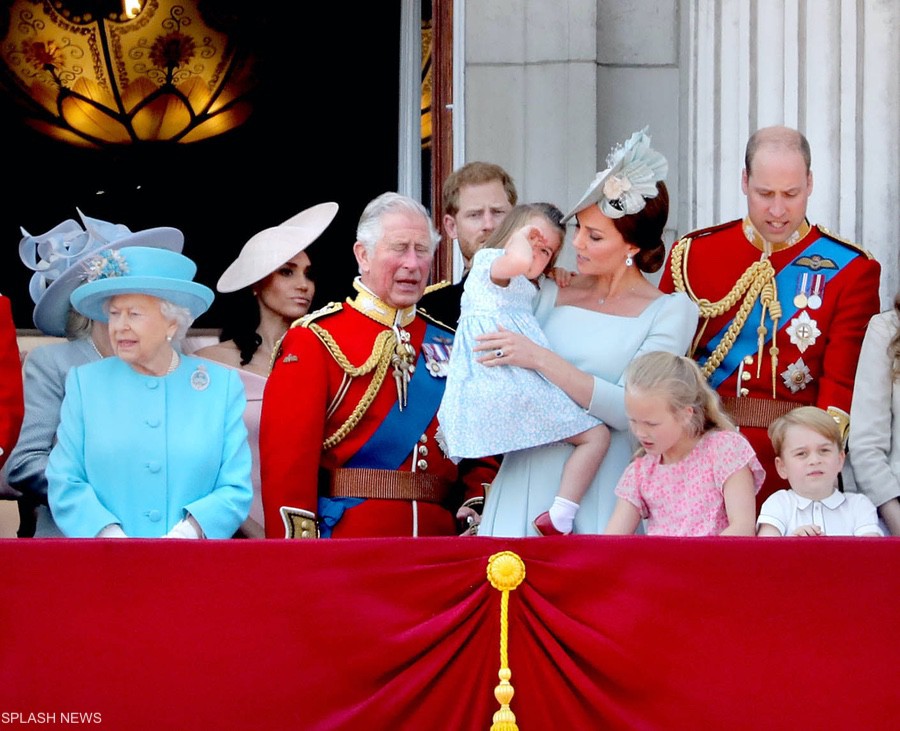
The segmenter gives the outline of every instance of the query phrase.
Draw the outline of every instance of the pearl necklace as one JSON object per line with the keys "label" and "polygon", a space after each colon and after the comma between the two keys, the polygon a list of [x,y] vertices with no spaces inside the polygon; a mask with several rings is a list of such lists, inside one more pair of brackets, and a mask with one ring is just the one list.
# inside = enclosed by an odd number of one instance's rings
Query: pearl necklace
{"label": "pearl necklace", "polygon": [[169,366],[167,370],[165,375],[170,374],[175,371],[180,363],[180,358],[177,351],[173,349],[172,358]]}

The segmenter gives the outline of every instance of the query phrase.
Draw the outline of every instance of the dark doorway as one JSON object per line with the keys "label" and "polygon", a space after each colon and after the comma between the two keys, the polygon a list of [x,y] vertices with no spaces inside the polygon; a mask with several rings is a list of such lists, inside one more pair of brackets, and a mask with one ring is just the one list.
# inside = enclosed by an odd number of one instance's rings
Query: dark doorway
{"label": "dark doorway", "polygon": [[[337,219],[310,251],[318,284],[315,307],[347,297],[356,268],[351,249],[359,214],[370,199],[397,186],[397,148],[400,3],[269,3],[271,10],[252,3],[216,0],[217,11],[233,7],[258,59],[259,83],[255,93],[255,111],[244,126],[216,138],[185,145],[165,144],[86,150],[59,143],[25,127],[11,98],[0,97],[0,143],[4,152],[6,188],[0,231],[0,292],[11,298],[17,328],[30,329],[33,305],[26,289],[31,273],[18,259],[19,226],[39,235],[68,217],[77,219],[76,206],[88,216],[126,225],[133,230],[162,225],[179,227],[186,235],[185,253],[199,263],[198,279],[211,287],[247,239],[255,232],[278,223],[309,205],[333,199],[341,205]],[[219,327],[226,316],[227,298],[218,298],[212,309],[197,322],[196,327]]]}

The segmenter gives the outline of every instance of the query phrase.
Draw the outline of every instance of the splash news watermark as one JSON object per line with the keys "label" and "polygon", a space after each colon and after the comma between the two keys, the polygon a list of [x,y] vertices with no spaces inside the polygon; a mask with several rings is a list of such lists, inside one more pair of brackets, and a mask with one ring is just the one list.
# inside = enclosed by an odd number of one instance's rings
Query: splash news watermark
{"label": "splash news watermark", "polygon": [[57,724],[80,725],[97,725],[102,724],[102,714],[98,712],[72,711],[40,711],[32,712],[4,711],[0,714],[0,725],[40,725]]}

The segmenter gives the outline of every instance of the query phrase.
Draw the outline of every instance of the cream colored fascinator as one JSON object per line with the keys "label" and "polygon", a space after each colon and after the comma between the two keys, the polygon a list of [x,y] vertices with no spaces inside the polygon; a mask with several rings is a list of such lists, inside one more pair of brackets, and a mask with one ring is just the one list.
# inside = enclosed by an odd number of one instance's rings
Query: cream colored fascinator
{"label": "cream colored fascinator", "polygon": [[581,198],[563,218],[563,222],[567,221],[580,211],[595,203],[605,215],[611,218],[619,218],[639,212],[646,206],[646,199],[655,197],[658,193],[657,182],[665,179],[668,171],[668,163],[663,155],[650,147],[650,138],[646,128],[634,133],[624,144],[613,148],[607,158],[607,168],[598,174]]}

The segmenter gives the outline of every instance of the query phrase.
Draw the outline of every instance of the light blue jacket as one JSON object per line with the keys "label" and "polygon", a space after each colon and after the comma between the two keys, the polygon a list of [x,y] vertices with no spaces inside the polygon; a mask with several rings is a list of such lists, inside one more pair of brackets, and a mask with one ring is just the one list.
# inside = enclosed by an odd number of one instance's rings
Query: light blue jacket
{"label": "light blue jacket", "polygon": [[93,537],[109,523],[119,523],[129,537],[162,537],[189,512],[196,519],[208,538],[230,538],[248,515],[252,498],[251,459],[243,417],[246,401],[243,385],[237,373],[205,360],[183,355],[176,371],[163,377],[141,375],[117,356],[71,369],[67,377],[56,444],[51,451],[46,471],[50,507],[60,529],[69,537]]}

